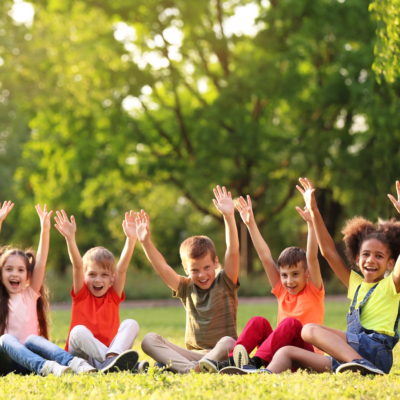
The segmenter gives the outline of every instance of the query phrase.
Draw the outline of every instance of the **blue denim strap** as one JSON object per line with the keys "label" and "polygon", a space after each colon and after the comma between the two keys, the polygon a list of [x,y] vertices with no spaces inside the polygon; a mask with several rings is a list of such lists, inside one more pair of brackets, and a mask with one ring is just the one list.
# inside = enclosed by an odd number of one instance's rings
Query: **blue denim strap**
{"label": "blue denim strap", "polygon": [[[372,294],[379,283],[379,282],[373,286],[367,293],[362,301],[359,305],[358,309],[361,311],[362,308]],[[361,283],[358,287],[354,296],[352,304],[350,308],[350,312],[354,311],[358,296],[359,290],[361,287]]]}

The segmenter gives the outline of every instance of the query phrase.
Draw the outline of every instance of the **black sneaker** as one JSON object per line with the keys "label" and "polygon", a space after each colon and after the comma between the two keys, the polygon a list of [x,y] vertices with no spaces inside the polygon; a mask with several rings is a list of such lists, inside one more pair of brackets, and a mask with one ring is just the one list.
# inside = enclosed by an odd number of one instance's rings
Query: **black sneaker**
{"label": "black sneaker", "polygon": [[233,366],[227,367],[219,371],[220,374],[235,375],[245,375],[255,373],[260,373],[272,374],[272,373],[269,369],[263,368],[257,369],[255,366],[251,365],[245,365],[241,368],[235,367]]}
{"label": "black sneaker", "polygon": [[229,359],[222,361],[217,361],[206,359],[204,359],[199,362],[201,372],[206,373],[217,373],[224,368],[225,368],[232,365],[232,363],[230,359]]}
{"label": "black sneaker", "polygon": [[156,362],[154,365],[154,367],[156,367],[162,372],[170,372],[174,374],[177,374],[168,367],[164,364],[160,362]]}
{"label": "black sneaker", "polygon": [[336,370],[336,374],[341,373],[347,371],[358,372],[362,375],[384,375],[384,372],[378,369],[377,367],[367,360],[363,359],[356,359],[349,363],[347,363],[341,364]]}
{"label": "black sneaker", "polygon": [[99,369],[104,373],[111,373],[123,371],[134,371],[134,370],[139,358],[138,353],[134,350],[128,350],[123,353],[117,356],[109,358],[102,363]]}

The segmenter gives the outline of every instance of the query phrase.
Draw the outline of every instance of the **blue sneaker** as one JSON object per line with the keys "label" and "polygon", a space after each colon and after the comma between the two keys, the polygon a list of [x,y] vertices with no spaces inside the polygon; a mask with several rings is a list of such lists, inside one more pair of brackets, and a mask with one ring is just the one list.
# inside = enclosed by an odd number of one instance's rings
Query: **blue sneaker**
{"label": "blue sneaker", "polygon": [[336,374],[341,373],[347,371],[358,372],[362,375],[384,375],[384,372],[380,370],[374,365],[372,363],[365,359],[356,359],[349,363],[347,363],[341,364],[336,370]]}
{"label": "blue sneaker", "polygon": [[160,372],[172,372],[174,374],[176,373],[173,371],[164,364],[160,362],[156,362],[154,365],[154,367],[156,367],[160,370],[162,371]]}
{"label": "blue sneaker", "polygon": [[243,367],[242,368],[234,367],[227,367],[219,371],[220,374],[235,375],[245,375],[253,373],[263,373],[272,374],[272,372],[266,368],[262,368],[258,369],[255,366],[251,365],[243,365]]}

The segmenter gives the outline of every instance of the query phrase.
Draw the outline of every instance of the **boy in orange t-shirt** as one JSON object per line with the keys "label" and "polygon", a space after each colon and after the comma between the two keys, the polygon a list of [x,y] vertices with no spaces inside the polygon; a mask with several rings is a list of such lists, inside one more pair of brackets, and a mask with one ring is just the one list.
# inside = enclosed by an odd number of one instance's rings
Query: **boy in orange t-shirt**
{"label": "boy in orange t-shirt", "polygon": [[[264,317],[253,317],[248,323],[236,342],[234,348],[231,352],[227,361],[219,362],[206,359],[200,362],[201,371],[214,373],[219,371],[225,374],[245,374],[256,371],[268,365],[278,349],[289,345],[299,347],[309,351],[324,354],[320,350],[305,342],[301,337],[301,331],[303,326],[308,323],[314,323],[323,324],[324,312],[324,298],[325,294],[318,259],[318,244],[310,213],[307,209],[296,208],[308,225],[308,232],[307,253],[298,247],[289,247],[282,252],[277,261],[278,269],[272,258],[270,250],[260,233],[255,221],[253,214],[250,196],[247,196],[248,202],[241,196],[238,202],[237,206],[243,221],[247,225],[255,247],[264,267],[272,287],[272,292],[278,299],[278,326],[274,332],[270,324]],[[250,358],[249,355],[257,346],[257,350],[254,357]]]}
{"label": "boy in orange t-shirt", "polygon": [[123,291],[125,283],[126,274],[134,249],[137,238],[136,227],[136,213],[126,213],[122,226],[127,239],[120,259],[114,272],[115,259],[112,253],[103,247],[96,247],[87,251],[82,259],[75,240],[76,225],[74,217],[69,221],[67,214],[63,211],[57,212],[56,227],[66,239],[70,258],[73,265],[72,309],[71,324],[66,346],[66,350],[73,355],[81,357],[98,369],[106,373],[127,370],[144,370],[148,364],[145,360],[138,364],[138,353],[131,348],[139,330],[139,324],[133,320],[124,320],[120,326],[119,313],[119,304],[126,298]]}

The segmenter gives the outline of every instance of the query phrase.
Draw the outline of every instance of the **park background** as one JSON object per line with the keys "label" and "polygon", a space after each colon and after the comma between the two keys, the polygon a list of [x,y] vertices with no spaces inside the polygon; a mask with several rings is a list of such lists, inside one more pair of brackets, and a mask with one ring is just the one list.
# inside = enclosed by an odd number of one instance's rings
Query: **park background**
{"label": "park background", "polygon": [[[236,196],[251,194],[256,220],[276,259],[285,246],[306,246],[307,226],[294,208],[303,205],[302,196],[294,189],[300,176],[308,176],[316,186],[317,201],[326,225],[342,252],[341,229],[345,220],[359,214],[371,219],[397,217],[387,193],[395,193],[395,180],[400,178],[399,152],[400,130],[400,85],[397,79],[399,47],[399,1],[335,0],[142,0],[41,0],[26,2],[19,0],[0,2],[0,198],[17,204],[2,227],[1,243],[37,248],[40,226],[33,204],[46,202],[53,211],[63,209],[77,220],[77,240],[81,253],[99,244],[106,247],[119,257],[125,240],[121,225],[125,211],[145,209],[150,215],[154,242],[170,264],[183,274],[178,251],[180,243],[190,235],[203,234],[213,238],[221,261],[225,251],[223,219],[212,204],[212,188],[222,184]],[[138,244],[127,276],[126,295],[128,299],[165,298],[172,294],[154,272]],[[261,296],[270,294],[270,287],[245,227],[236,214],[241,246],[241,286],[238,296]],[[52,228],[47,277],[53,302],[70,301],[71,269],[64,237]],[[323,276],[328,294],[346,293],[322,258]]]}

